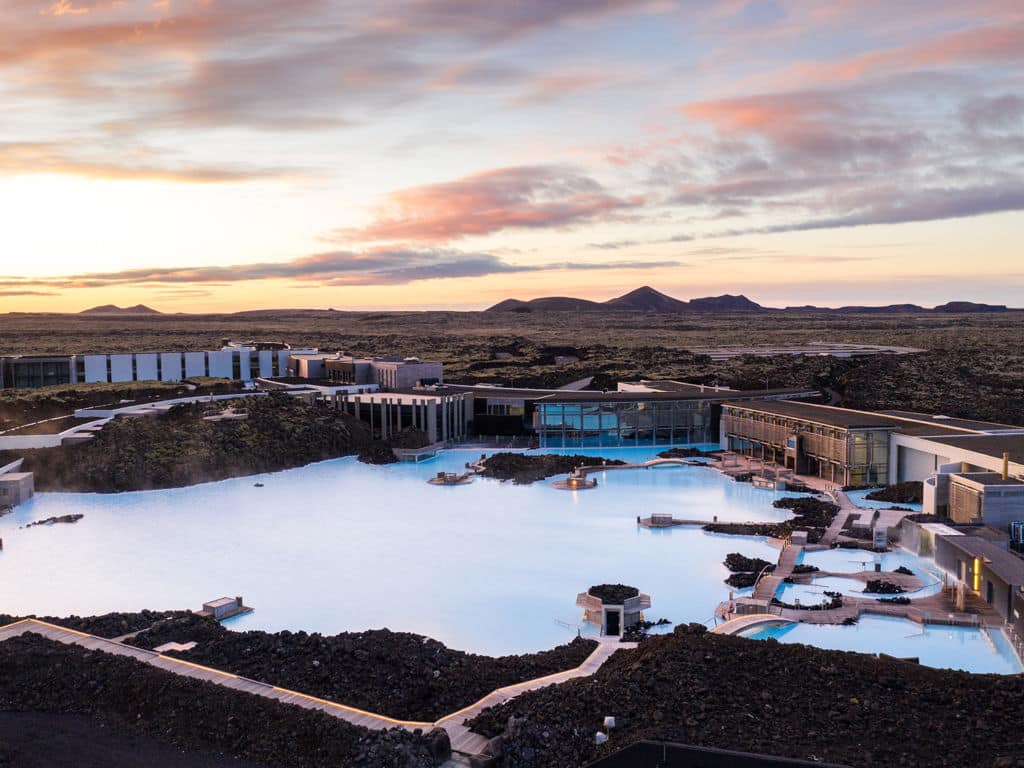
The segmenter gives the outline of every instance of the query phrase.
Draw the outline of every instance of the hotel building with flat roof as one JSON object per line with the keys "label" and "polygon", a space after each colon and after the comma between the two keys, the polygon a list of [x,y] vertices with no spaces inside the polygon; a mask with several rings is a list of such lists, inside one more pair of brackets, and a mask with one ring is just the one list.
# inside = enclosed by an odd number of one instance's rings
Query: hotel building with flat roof
{"label": "hotel building with flat roof", "polygon": [[924,511],[945,516],[962,523],[983,523],[1003,528],[1024,515],[1024,427],[903,411],[871,412],[803,402],[750,401],[723,404],[720,439],[722,448],[776,463],[801,474],[817,476],[840,485],[853,486],[918,481],[924,482]]}

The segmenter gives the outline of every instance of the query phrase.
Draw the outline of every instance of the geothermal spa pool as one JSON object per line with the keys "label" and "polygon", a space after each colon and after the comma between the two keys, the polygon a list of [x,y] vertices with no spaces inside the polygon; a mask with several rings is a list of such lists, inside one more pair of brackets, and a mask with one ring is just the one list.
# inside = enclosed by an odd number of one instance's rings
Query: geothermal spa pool
{"label": "geothermal spa pool", "polygon": [[827,649],[873,653],[883,653],[902,658],[917,657],[921,664],[941,668],[956,669],[979,673],[1016,674],[1022,672],[1021,665],[1004,633],[998,629],[985,629],[927,624],[923,626],[904,619],[884,616],[862,616],[855,626],[799,624],[776,625],[745,635],[756,640],[772,638],[784,643],[801,643]]}
{"label": "geothermal spa pool", "polygon": [[[829,550],[802,552],[797,562],[815,566],[821,570],[838,574],[862,571],[873,571],[877,562],[883,571],[875,577],[885,581],[885,572],[891,572],[902,566],[911,570],[923,582],[920,589],[900,595],[914,600],[941,592],[943,580],[942,574],[933,561],[918,557],[901,549],[879,554],[856,549],[837,548]],[[845,595],[860,597],[890,597],[890,595],[874,595],[865,592],[865,582],[839,576],[821,576],[813,578],[810,584],[782,584],[775,596],[785,603],[793,604],[797,598],[804,605],[816,604],[827,601],[824,591],[840,592]]]}
{"label": "geothermal spa pool", "polygon": [[859,490],[846,492],[847,497],[858,507],[873,509],[883,509],[899,507],[913,510],[915,512],[923,512],[923,506],[919,503],[895,503],[873,500],[865,498],[875,489],[863,489]]}
{"label": "geothermal spa pool", "polygon": [[[495,655],[541,650],[595,630],[582,622],[574,597],[593,583],[620,582],[634,585],[653,597],[649,620],[710,623],[715,606],[728,596],[724,555],[735,551],[774,562],[778,552],[759,538],[708,534],[695,527],[651,530],[636,526],[636,517],[662,511],[686,518],[736,521],[785,519],[790,514],[771,505],[781,494],[734,482],[709,468],[677,467],[603,472],[596,489],[560,491],[546,481],[523,487],[480,478],[465,486],[436,487],[425,482],[438,471],[459,471],[480,451],[448,451],[425,463],[370,466],[348,457],[281,472],[168,490],[112,494],[42,493],[0,521],[0,613],[58,615],[191,607],[216,597],[241,595],[257,610],[230,623],[231,629],[300,630],[334,633],[384,627],[432,636],[455,648]],[[574,451],[635,462],[653,458],[659,449],[602,449]],[[27,522],[72,513],[86,515],[79,523],[21,529]]]}

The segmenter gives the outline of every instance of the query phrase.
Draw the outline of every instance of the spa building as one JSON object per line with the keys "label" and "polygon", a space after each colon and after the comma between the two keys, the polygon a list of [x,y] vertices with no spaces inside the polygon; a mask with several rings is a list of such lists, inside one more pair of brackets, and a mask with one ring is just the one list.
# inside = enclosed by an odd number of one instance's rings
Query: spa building
{"label": "spa building", "polygon": [[892,484],[907,481],[924,482],[924,511],[965,523],[981,523],[1003,528],[1024,515],[1024,427],[901,411],[872,412],[803,402],[757,401],[723,403],[720,440],[721,448],[776,463],[799,473],[820,477],[840,485]]}

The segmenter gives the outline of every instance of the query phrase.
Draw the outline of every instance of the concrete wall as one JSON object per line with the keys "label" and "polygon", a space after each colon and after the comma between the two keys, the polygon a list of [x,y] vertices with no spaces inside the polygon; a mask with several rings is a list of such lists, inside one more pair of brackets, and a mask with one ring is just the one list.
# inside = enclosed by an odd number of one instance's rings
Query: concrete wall
{"label": "concrete wall", "polygon": [[970,585],[972,569],[971,559],[955,548],[943,536],[937,536],[935,540],[935,554],[934,558],[937,565],[945,571],[958,579],[960,578],[960,565],[961,561],[967,564],[968,585]]}
{"label": "concrete wall", "polygon": [[396,376],[396,388],[406,388],[415,386],[417,382],[434,379],[439,383],[443,381],[443,367],[442,363],[423,362],[419,363],[405,363],[397,367]]}
{"label": "concrete wall", "polygon": [[19,450],[54,447],[59,447],[62,443],[61,435],[52,434],[50,435],[0,435],[0,450]]}
{"label": "concrete wall", "polygon": [[137,381],[151,381],[159,379],[158,366],[158,355],[154,353],[135,354],[136,378]]}
{"label": "concrete wall", "polygon": [[253,378],[252,373],[252,353],[247,349],[239,349],[231,354],[237,355],[239,362],[239,378],[244,381],[252,381]]}
{"label": "concrete wall", "polygon": [[312,358],[294,355],[289,357],[288,367],[295,371],[294,375],[304,378],[311,379],[320,379],[326,377],[325,359],[321,358]]}
{"label": "concrete wall", "polygon": [[110,382],[129,382],[133,381],[133,375],[132,354],[113,354],[109,356],[110,364]]}
{"label": "concrete wall", "polygon": [[259,350],[257,354],[259,363],[259,376],[267,378],[273,376],[273,372],[274,352],[271,350]]}
{"label": "concrete wall", "polygon": [[930,442],[923,438],[906,435],[895,432],[890,435],[889,484],[914,480],[922,481],[937,470],[940,464],[952,461],[947,457],[949,452],[948,447],[937,443]]}
{"label": "concrete wall", "polygon": [[1024,487],[998,487],[985,490],[983,504],[983,520],[985,525],[994,527],[1006,532],[1011,522],[1024,520]]}
{"label": "concrete wall", "polygon": [[278,370],[277,375],[282,376],[288,375],[289,362],[289,358],[294,352],[290,350],[280,350],[277,352],[278,366]]}
{"label": "concrete wall", "polygon": [[0,475],[0,506],[16,506],[31,498],[34,493],[34,475],[30,472],[19,472]]}
{"label": "concrete wall", "polygon": [[209,375],[212,377],[233,378],[233,363],[234,357],[231,350],[218,351],[206,353],[209,363]]}
{"label": "concrete wall", "polygon": [[84,374],[86,383],[94,383],[107,382],[107,355],[88,355],[84,357]]}
{"label": "concrete wall", "polygon": [[185,375],[187,378],[196,377],[201,377],[206,375],[206,353],[202,352],[184,352],[185,366]]}
{"label": "concrete wall", "polygon": [[[963,448],[950,446],[930,441],[926,438],[893,433],[890,443],[890,483],[906,480],[923,480],[924,476],[910,476],[921,471],[927,464],[930,455],[940,471],[945,463],[955,465],[952,471],[961,471],[961,463],[966,462],[973,471],[988,471],[1001,472],[1003,459],[971,451]],[[900,448],[913,450],[926,456],[907,455],[913,457],[909,464],[905,463],[908,477],[899,477],[900,459]],[[1011,462],[1010,469],[1011,476],[1024,474],[1024,465]]]}
{"label": "concrete wall", "polygon": [[937,471],[940,464],[944,463],[944,457],[940,457],[937,453],[931,453],[907,446],[897,445],[897,482],[920,481]]}
{"label": "concrete wall", "polygon": [[161,381],[180,381],[182,377],[182,354],[177,352],[160,353]]}

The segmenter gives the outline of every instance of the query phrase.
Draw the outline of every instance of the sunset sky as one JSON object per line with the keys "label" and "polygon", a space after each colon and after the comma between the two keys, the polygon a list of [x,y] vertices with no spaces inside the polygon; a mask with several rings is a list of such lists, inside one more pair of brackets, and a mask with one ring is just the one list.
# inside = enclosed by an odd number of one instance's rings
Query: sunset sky
{"label": "sunset sky", "polygon": [[509,297],[569,295],[606,299],[646,283],[680,298],[742,292],[765,305],[978,301],[1024,306],[1024,3],[1019,0],[750,0],[509,0],[489,3],[470,0],[0,0],[0,311],[75,311],[99,303],[145,304],[167,312],[289,307],[477,309]]}

